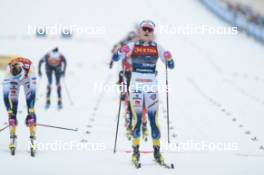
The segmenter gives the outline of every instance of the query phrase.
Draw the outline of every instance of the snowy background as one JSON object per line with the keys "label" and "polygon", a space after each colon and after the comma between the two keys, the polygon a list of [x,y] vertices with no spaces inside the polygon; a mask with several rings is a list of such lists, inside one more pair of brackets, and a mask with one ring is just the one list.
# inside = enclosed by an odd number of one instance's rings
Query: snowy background
{"label": "snowy background", "polygon": [[[242,33],[235,35],[217,35],[203,34],[187,35],[162,32],[158,34],[158,39],[164,47],[172,51],[176,64],[175,70],[169,72],[170,93],[171,145],[177,145],[188,142],[232,143],[237,146],[235,150],[206,150],[166,148],[166,126],[165,93],[160,94],[161,103],[159,116],[162,133],[163,150],[166,161],[175,163],[175,170],[168,170],[158,166],[153,161],[151,142],[142,142],[141,150],[145,152],[141,156],[142,168],[137,170],[130,164],[130,157],[131,143],[126,139],[123,124],[123,118],[121,118],[120,129],[118,140],[118,151],[114,156],[113,148],[118,102],[118,92],[99,92],[94,89],[95,84],[112,85],[117,81],[118,65],[116,63],[113,70],[108,69],[111,47],[117,42],[140,21],[144,19],[153,19],[157,25],[175,27],[189,24],[198,26],[205,25],[212,27],[229,27],[215,16],[196,0],[165,0],[161,1],[143,0],[126,1],[122,0],[100,0],[94,1],[76,0],[72,1],[0,0],[0,54],[20,55],[32,59],[36,67],[39,60],[45,53],[57,45],[68,60],[68,69],[62,85],[67,87],[73,100],[72,105],[63,88],[64,109],[60,112],[55,108],[56,100],[55,87],[53,87],[52,106],[48,111],[44,110],[46,87],[46,76],[38,80],[38,86],[36,110],[39,123],[55,125],[73,128],[79,128],[79,132],[73,132],[61,130],[39,127],[37,131],[37,138],[39,143],[69,142],[94,144],[102,148],[96,151],[74,149],[70,151],[39,150],[36,157],[32,158],[27,151],[28,131],[24,124],[24,120],[26,116],[24,93],[20,94],[18,137],[18,144],[16,156],[12,157],[8,151],[9,135],[7,130],[0,133],[0,174],[8,174],[17,175],[22,173],[38,175],[51,174],[106,174],[113,175],[118,173],[127,174],[200,174],[207,175],[214,174],[239,175],[243,174],[260,175],[264,173],[263,163],[264,159],[264,95],[263,91],[264,87],[264,47]],[[46,38],[36,38],[33,34],[28,32],[28,25],[45,26],[53,26],[57,24],[68,25],[76,25],[86,27],[102,27],[106,30],[99,35],[85,36],[80,35],[69,39],[62,39],[57,35],[53,35]],[[7,114],[1,99],[0,123],[1,129],[7,119]],[[160,84],[165,84],[164,67],[161,63],[158,67]]]}

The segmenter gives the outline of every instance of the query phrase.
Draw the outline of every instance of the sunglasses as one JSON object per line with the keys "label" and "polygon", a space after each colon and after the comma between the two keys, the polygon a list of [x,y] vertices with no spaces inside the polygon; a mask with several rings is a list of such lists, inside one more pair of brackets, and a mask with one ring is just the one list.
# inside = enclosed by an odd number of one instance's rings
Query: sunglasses
{"label": "sunglasses", "polygon": [[21,66],[18,64],[15,64],[13,65],[10,66],[11,72],[11,74],[15,76],[19,74],[22,70]]}
{"label": "sunglasses", "polygon": [[151,33],[155,30],[154,29],[149,27],[142,27],[142,29],[144,32],[148,32],[147,31]]}

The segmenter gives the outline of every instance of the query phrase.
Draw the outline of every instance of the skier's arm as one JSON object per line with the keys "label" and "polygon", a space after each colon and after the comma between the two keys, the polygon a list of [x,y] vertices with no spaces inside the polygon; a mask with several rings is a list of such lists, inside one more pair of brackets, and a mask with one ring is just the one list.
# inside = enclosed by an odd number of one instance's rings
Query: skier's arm
{"label": "skier's arm", "polygon": [[113,61],[117,61],[125,59],[125,58],[130,56],[133,50],[134,46],[134,42],[130,42],[130,43],[124,45],[120,48],[113,54],[112,59]]}
{"label": "skier's arm", "polygon": [[121,45],[119,42],[117,45],[116,43],[111,51],[112,55],[109,65],[109,68],[112,69],[113,65],[113,61],[114,63],[113,59],[114,55],[118,52],[118,50],[121,46]]}
{"label": "skier's arm", "polygon": [[41,69],[43,62],[44,64],[45,59],[47,56],[46,54],[44,57],[40,59],[38,66],[38,74],[41,78],[42,74]]}
{"label": "skier's arm", "polygon": [[112,58],[109,64],[109,68],[112,69],[113,65],[113,61]]}
{"label": "skier's arm", "polygon": [[170,52],[171,51],[166,51],[159,45],[158,44],[158,49],[159,57],[164,64],[167,64],[168,68],[173,69],[175,67],[174,62],[173,58],[172,60],[172,56]]}

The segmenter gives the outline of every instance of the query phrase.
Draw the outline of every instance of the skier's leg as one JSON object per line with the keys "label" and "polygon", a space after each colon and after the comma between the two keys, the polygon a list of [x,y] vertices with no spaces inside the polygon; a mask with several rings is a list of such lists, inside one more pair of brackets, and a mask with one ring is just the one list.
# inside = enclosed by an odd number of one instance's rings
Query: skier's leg
{"label": "skier's leg", "polygon": [[29,77],[23,81],[23,83],[26,99],[27,104],[28,114],[25,121],[26,125],[29,127],[30,137],[34,138],[36,133],[36,122],[37,120],[35,112],[35,108],[36,86],[36,77],[32,76],[31,78],[31,76]]}
{"label": "skier's leg", "polygon": [[57,88],[58,102],[58,106],[61,107],[62,107],[62,102],[61,87],[61,81],[60,83],[61,75],[61,70],[56,70],[55,73],[56,84]]}
{"label": "skier's leg", "polygon": [[121,84],[123,81],[123,70],[121,70],[118,75],[118,80],[117,84]]}
{"label": "skier's leg", "polygon": [[[130,88],[129,90],[131,78],[132,75],[130,74],[132,74],[130,70],[129,72],[126,72],[127,89],[126,88],[127,92],[127,96],[129,100],[130,96],[129,98],[130,95]],[[130,124],[132,128],[132,121],[133,115],[131,110],[130,99],[128,102],[128,110],[130,118]]]}
{"label": "skier's leg", "polygon": [[126,117],[127,115],[126,121],[127,119],[127,130],[129,133],[129,135],[131,135],[132,125],[133,114],[132,114],[130,102],[129,97],[129,88],[131,76],[131,72],[127,72],[126,70],[125,74],[126,84],[126,101],[127,109],[126,107],[127,113]]}
{"label": "skier's leg", "polygon": [[133,122],[132,133],[133,139],[132,144],[133,150],[132,161],[138,161],[140,156],[139,152],[140,138],[141,124],[141,120],[143,104],[143,93],[141,92],[130,92],[130,101],[131,109],[133,116]]}
{"label": "skier's leg", "polygon": [[126,77],[127,85],[127,90],[129,90],[131,77],[131,71],[126,71],[126,75],[125,73]]}
{"label": "skier's leg", "polygon": [[127,108],[128,122],[128,127],[131,131],[132,127],[132,123],[133,115],[131,109],[130,101],[128,101]]}
{"label": "skier's leg", "polygon": [[129,96],[129,91],[131,76],[131,72],[129,71],[125,71],[123,81],[125,86],[125,90],[126,96]]}
{"label": "skier's leg", "polygon": [[48,81],[47,89],[46,102],[46,106],[47,108],[50,104],[50,98],[51,92],[52,78],[52,72],[54,71],[50,70],[46,70],[46,73]]}
{"label": "skier's leg", "polygon": [[15,153],[16,143],[16,134],[17,118],[16,118],[18,102],[19,92],[20,83],[16,81],[12,81],[8,79],[5,79],[3,83],[3,93],[4,101],[6,108],[8,112],[8,122],[10,135],[10,139],[9,150],[10,150],[12,155],[16,154]]}
{"label": "skier's leg", "polygon": [[151,93],[146,93],[146,106],[148,111],[148,115],[151,128],[151,134],[153,143],[154,155],[155,160],[161,162],[164,160],[163,157],[160,152],[160,135],[161,137],[158,121],[158,110],[159,106],[158,93],[156,92],[149,92]]}
{"label": "skier's leg", "polygon": [[121,100],[124,101],[125,101],[127,95],[126,88],[126,84],[125,80],[124,75],[125,74],[123,70],[122,69],[119,73],[119,78],[118,83],[120,87],[121,95]]}
{"label": "skier's leg", "polygon": [[126,107],[125,122],[126,134],[127,138],[129,139],[127,140],[131,140],[132,136],[132,125],[133,115],[131,111],[131,107],[129,99],[127,102],[127,99],[125,103]]}

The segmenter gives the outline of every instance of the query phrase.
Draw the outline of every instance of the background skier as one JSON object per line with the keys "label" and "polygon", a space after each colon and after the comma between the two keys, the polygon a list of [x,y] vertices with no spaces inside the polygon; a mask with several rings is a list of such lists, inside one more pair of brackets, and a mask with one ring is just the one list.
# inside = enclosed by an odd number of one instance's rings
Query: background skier
{"label": "background skier", "polygon": [[39,62],[38,71],[39,76],[41,77],[42,75],[41,67],[44,62],[45,64],[45,69],[48,80],[47,90],[46,101],[46,108],[49,108],[50,106],[51,101],[50,98],[53,79],[53,73],[55,76],[56,84],[57,88],[58,102],[58,108],[60,109],[62,108],[62,104],[61,85],[61,81],[60,81],[62,76],[65,76],[66,69],[67,63],[65,57],[60,53],[58,48],[56,47],[50,52],[45,55],[44,56]]}

